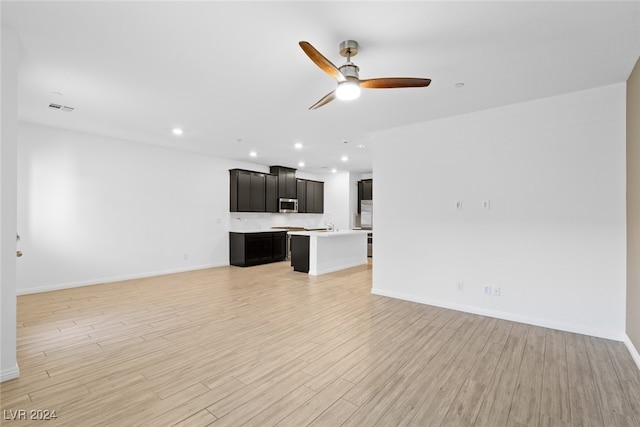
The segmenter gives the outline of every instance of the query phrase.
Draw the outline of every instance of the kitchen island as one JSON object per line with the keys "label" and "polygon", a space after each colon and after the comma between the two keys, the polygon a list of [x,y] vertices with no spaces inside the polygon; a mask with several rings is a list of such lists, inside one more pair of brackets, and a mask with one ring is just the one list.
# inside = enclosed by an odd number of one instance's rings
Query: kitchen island
{"label": "kitchen island", "polygon": [[315,276],[361,265],[368,263],[367,256],[367,232],[359,230],[347,230],[343,231],[290,231],[291,241],[291,264],[295,271],[304,272]]}

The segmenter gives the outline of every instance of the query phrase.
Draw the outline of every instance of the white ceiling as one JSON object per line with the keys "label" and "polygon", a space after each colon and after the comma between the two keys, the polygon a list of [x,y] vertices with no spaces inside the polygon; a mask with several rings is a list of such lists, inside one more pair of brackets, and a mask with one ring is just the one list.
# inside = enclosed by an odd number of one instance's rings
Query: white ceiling
{"label": "white ceiling", "polygon": [[[263,164],[296,167],[299,160],[305,160],[307,172],[320,173],[332,168],[362,172],[371,171],[372,133],[378,130],[626,81],[640,53],[640,2],[480,2],[344,2],[268,2],[151,2],[21,2],[1,1],[2,23],[18,31],[23,44],[19,75],[19,118],[25,121]],[[297,44],[306,39],[338,67],[345,61],[339,54],[339,43],[347,38],[359,41],[361,50],[353,60],[360,68],[360,77],[425,77],[433,79],[428,88],[365,90],[359,100],[348,102],[335,101],[315,111],[307,108],[336,87],[334,81],[311,62]],[[68,114],[47,108],[52,102],[77,108]],[[180,138],[170,134],[175,125],[186,131]],[[297,140],[306,146],[299,151],[292,147]],[[248,157],[251,150],[258,151],[255,160]],[[351,157],[347,163],[340,162],[342,154]],[[463,89],[454,85],[464,81]]]}

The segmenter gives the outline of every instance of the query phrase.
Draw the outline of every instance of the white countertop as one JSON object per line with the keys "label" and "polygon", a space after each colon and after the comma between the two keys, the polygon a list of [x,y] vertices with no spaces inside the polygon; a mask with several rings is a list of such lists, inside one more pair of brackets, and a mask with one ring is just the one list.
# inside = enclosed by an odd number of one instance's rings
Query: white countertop
{"label": "white countertop", "polygon": [[313,230],[292,230],[273,228],[267,228],[265,229],[251,229],[233,230],[229,230],[229,232],[236,233],[255,233],[278,232],[287,232],[292,235],[314,236],[323,237],[336,237],[340,236],[366,233],[370,233],[372,230],[353,230],[347,229],[335,231]]}
{"label": "white countertop", "polygon": [[365,230],[339,230],[337,231],[289,231],[289,234],[294,235],[308,236],[327,237],[338,237],[347,235],[364,234],[368,232]]}
{"label": "white countertop", "polygon": [[251,233],[256,233],[277,232],[285,232],[288,230],[284,229],[276,229],[268,228],[266,229],[251,229],[233,230],[229,230],[229,232],[236,233],[246,233],[244,234]]}

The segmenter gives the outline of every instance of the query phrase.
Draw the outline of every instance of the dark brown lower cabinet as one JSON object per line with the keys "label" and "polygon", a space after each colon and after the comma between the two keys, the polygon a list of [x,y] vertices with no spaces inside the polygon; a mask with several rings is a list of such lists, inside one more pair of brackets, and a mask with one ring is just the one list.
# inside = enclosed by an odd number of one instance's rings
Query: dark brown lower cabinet
{"label": "dark brown lower cabinet", "polygon": [[242,267],[286,260],[286,247],[287,231],[279,231],[277,232],[254,232],[250,233],[234,232],[229,232],[229,257],[231,265]]}
{"label": "dark brown lower cabinet", "polygon": [[291,264],[294,270],[300,272],[308,273],[309,271],[310,236],[292,235],[291,238]]}

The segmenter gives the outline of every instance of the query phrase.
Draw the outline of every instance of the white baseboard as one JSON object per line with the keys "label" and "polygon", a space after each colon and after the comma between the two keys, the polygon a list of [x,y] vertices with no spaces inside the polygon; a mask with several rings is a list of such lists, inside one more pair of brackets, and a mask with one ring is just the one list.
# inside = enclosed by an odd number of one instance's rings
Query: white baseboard
{"label": "white baseboard", "polygon": [[424,304],[475,314],[537,326],[585,335],[625,342],[625,333],[621,331],[596,329],[580,325],[546,319],[523,316],[516,313],[504,312],[486,309],[479,307],[445,302],[417,296],[394,292],[376,288],[372,288],[371,293],[377,295],[384,296]]}
{"label": "white baseboard", "polygon": [[3,382],[13,379],[18,378],[20,375],[20,371],[18,366],[17,363],[14,367],[0,371],[0,383]]}
{"label": "white baseboard", "polygon": [[628,335],[625,334],[625,338],[623,341],[639,369],[640,369],[640,354],[636,348]]}
{"label": "white baseboard", "polygon": [[206,264],[181,268],[135,274],[113,277],[109,277],[89,280],[48,285],[39,287],[16,289],[16,295],[22,295],[53,291],[78,287],[89,286],[142,278],[185,272],[218,267],[226,266],[229,264],[222,264],[218,265],[214,264]]}

